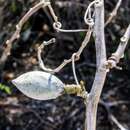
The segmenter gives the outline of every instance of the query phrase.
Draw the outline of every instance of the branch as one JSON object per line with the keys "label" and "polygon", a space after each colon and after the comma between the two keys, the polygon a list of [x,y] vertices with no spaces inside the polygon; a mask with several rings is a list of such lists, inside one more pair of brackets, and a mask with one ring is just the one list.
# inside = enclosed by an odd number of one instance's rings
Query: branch
{"label": "branch", "polygon": [[49,2],[45,2],[44,0],[42,1],[36,5],[32,8],[30,8],[30,9],[23,17],[16,26],[16,30],[9,40],[6,41],[6,46],[2,55],[0,59],[1,66],[3,64],[4,64],[7,58],[10,54],[11,48],[12,48],[12,44],[14,41],[19,39],[20,37],[20,33],[23,26],[28,20],[31,16],[41,8],[43,8],[49,5],[51,3]]}
{"label": "branch", "polygon": [[110,15],[105,24],[105,27],[110,23],[117,14],[117,12],[122,2],[122,0],[118,0],[118,3],[117,3],[115,8],[114,9],[110,14]]}
{"label": "branch", "polygon": [[[121,130],[128,130],[121,124],[120,123],[112,113],[111,110],[110,110],[113,105],[115,105],[115,102],[112,106],[110,103],[107,103],[102,100],[101,99],[100,104],[104,106],[108,114],[109,119],[114,123],[116,123],[114,124],[118,126],[117,127]],[[118,101],[119,105],[121,103],[125,103],[125,101],[120,101],[122,102]],[[116,103],[116,105],[117,105],[117,104]]]}
{"label": "branch", "polygon": [[95,7],[95,28],[94,26],[95,32],[95,36],[96,52],[97,66],[97,70],[95,78],[91,91],[90,90],[88,101],[86,105],[86,120],[85,125],[86,129],[84,130],[95,130],[96,128],[96,122],[97,108],[99,101],[103,86],[106,78],[107,70],[104,64],[106,61],[106,49],[105,44],[104,27],[104,0],[100,0],[102,1],[96,2]]}
{"label": "branch", "polygon": [[114,115],[110,114],[112,115],[109,115],[109,118],[117,125],[120,130],[127,130],[123,125],[119,123],[117,119],[116,119]]}
{"label": "branch", "polygon": [[[44,47],[43,43],[38,49],[38,58],[39,64],[42,70],[43,69],[45,71],[52,73],[57,73],[58,72],[66,66],[67,64],[72,62],[72,59],[73,53],[70,59],[66,59],[61,63],[62,64],[57,67],[58,68],[52,69],[45,67],[43,60],[42,62],[41,53],[43,51],[41,51]],[[84,40],[81,45],[81,46],[77,52],[75,52],[75,61],[79,60],[80,58],[80,56],[84,49],[87,45],[89,41],[91,36],[92,30],[93,29],[89,28]]]}
{"label": "branch", "polygon": [[106,62],[107,67],[113,69],[111,68],[116,68],[116,65],[119,63],[120,59],[124,57],[124,52],[126,48],[128,41],[130,38],[130,26],[129,24],[128,28],[127,28],[125,33],[123,37],[121,38],[120,43],[115,53],[113,53],[111,57],[108,59],[107,64]]}

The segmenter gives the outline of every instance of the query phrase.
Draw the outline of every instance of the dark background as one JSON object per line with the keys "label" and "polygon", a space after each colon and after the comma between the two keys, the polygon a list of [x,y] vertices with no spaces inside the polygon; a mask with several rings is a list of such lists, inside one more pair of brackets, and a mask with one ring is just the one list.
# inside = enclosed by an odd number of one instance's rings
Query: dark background
{"label": "dark background", "polygon": [[[13,46],[11,53],[4,66],[0,66],[0,78],[1,84],[8,85],[12,92],[9,94],[1,90],[0,93],[0,130],[83,130],[85,115],[85,107],[81,98],[65,95],[55,100],[45,101],[38,101],[27,98],[14,87],[9,81],[14,78],[25,72],[32,70],[40,70],[37,61],[37,47],[45,40],[55,37],[57,40],[56,44],[53,44],[45,48],[45,50],[42,55],[44,61],[49,67],[54,68],[60,64],[65,59],[70,57],[80,46],[86,34],[82,32],[78,33],[57,33],[52,26],[53,22],[47,10],[43,10],[41,9],[31,17],[27,23],[23,27],[20,39]],[[125,128],[130,128],[130,65],[130,47],[128,44],[124,57],[119,64],[124,70],[119,70],[113,69],[107,76],[107,80],[106,80],[101,98],[106,104],[116,102],[117,104],[111,107],[110,111]],[[33,6],[38,3],[38,0],[0,0],[0,56],[3,50],[3,45],[7,39],[9,39],[15,30],[15,26],[25,13]],[[63,25],[63,28],[70,29],[87,28],[83,19],[84,14],[89,2],[88,0],[69,0],[67,5],[65,0],[54,0],[52,4],[56,13]],[[121,37],[130,22],[130,0],[124,0],[119,10],[117,15],[113,20],[105,29],[107,52],[107,57],[109,57],[117,48]],[[76,69],[79,80],[83,80],[88,91],[90,90],[94,79],[96,67],[94,38],[91,38],[90,42],[82,54],[80,61],[76,62]],[[117,126],[113,123],[109,117],[109,113],[101,102],[98,109],[97,130],[118,130]],[[56,75],[66,83],[74,83],[74,80],[71,65],[70,63]],[[105,13],[106,21],[118,0],[109,1],[111,0],[105,0]],[[119,101],[123,101],[123,102],[118,104]]]}

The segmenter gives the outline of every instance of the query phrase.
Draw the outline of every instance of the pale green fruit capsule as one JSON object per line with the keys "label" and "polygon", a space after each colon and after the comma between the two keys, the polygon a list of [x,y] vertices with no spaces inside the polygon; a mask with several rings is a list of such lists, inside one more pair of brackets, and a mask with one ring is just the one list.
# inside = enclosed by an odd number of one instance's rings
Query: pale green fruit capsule
{"label": "pale green fruit capsule", "polygon": [[64,91],[64,85],[62,81],[57,78],[57,77],[49,73],[40,71],[31,71],[33,72],[28,72],[24,74],[23,74],[17,78],[13,80],[12,81],[12,82],[22,93],[31,98],[41,100],[45,100],[54,99],[61,95]]}

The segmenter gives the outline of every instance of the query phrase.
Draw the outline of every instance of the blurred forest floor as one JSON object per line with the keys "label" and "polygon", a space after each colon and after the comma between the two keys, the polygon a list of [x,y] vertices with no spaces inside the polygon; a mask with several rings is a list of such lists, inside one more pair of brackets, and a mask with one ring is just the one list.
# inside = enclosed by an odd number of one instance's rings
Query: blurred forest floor
{"label": "blurred forest floor", "polygon": [[[65,59],[70,57],[80,46],[84,38],[85,34],[84,32],[76,33],[56,33],[53,29],[52,24],[53,22],[47,10],[40,10],[34,14],[24,26],[20,38],[13,46],[11,53],[3,67],[0,63],[0,83],[10,87],[5,92],[1,89],[0,94],[0,130],[83,130],[85,116],[84,118],[85,108],[82,99],[72,96],[62,96],[55,100],[47,101],[38,101],[27,98],[14,87],[10,84],[10,80],[25,72],[32,70],[39,70],[37,59],[37,48],[44,40],[48,40],[54,36],[57,40],[56,44],[46,47],[43,53],[43,59],[47,65],[53,68],[57,66]],[[109,113],[102,102],[99,104],[97,126],[98,130],[118,130],[117,126],[113,123],[109,117],[110,111],[123,126],[130,129],[130,44],[126,50],[124,58],[119,64],[124,70],[118,70],[114,69],[108,74],[101,98],[106,104],[112,104]],[[3,51],[3,45],[8,38],[12,35],[15,29],[15,26],[23,15],[34,5],[39,1],[33,0],[0,0],[0,56]],[[90,2],[87,0],[54,0],[53,5],[55,11],[63,25],[63,28],[70,29],[87,28],[83,20],[84,12]],[[116,49],[119,43],[120,39],[129,23],[130,23],[130,0],[124,0],[119,10],[117,15],[112,22],[105,28],[106,36],[107,56],[109,57]],[[89,91],[92,85],[94,79],[96,66],[95,55],[95,49],[94,40],[92,37],[89,44],[85,49],[79,62],[77,62],[76,68],[79,80],[83,80],[86,85],[86,89]],[[71,64],[69,64],[61,71],[57,75],[60,79],[66,83],[74,83],[74,80],[72,72]],[[118,0],[105,0],[106,16],[106,20],[109,16],[109,13],[113,10]]]}

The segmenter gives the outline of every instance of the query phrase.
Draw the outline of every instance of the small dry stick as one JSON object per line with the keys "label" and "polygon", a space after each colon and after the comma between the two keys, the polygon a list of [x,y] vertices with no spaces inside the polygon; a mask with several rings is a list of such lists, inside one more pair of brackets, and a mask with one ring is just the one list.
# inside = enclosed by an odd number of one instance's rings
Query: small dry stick
{"label": "small dry stick", "polygon": [[41,68],[45,71],[49,72],[53,70],[49,68],[47,68],[45,67],[44,62],[43,62],[41,57],[42,49],[44,49],[45,46],[50,44],[55,43],[56,39],[54,38],[52,38],[52,39],[48,41],[44,41],[43,44],[41,44],[38,48],[38,53],[37,53],[39,65],[40,67]]}
{"label": "small dry stick", "polygon": [[115,8],[114,9],[110,14],[110,15],[105,24],[105,27],[108,25],[117,14],[117,12],[122,2],[122,0],[118,0],[118,3],[117,3]]}
{"label": "small dry stick", "polygon": [[120,130],[127,130],[123,125],[119,123],[119,122],[115,117],[115,116],[111,114],[110,116],[109,114],[109,117],[117,126]]}
{"label": "small dry stick", "polygon": [[[113,124],[114,122],[116,126],[117,124],[117,127],[121,130],[127,130],[116,118],[111,112],[110,107],[111,109],[112,105],[108,103],[106,103],[102,100],[100,100],[100,103],[104,106],[108,113],[108,116],[111,122],[112,120]],[[125,103],[125,100],[124,102],[120,101],[122,102],[118,101],[118,104],[120,102],[121,103]],[[113,105],[115,105],[114,103]]]}

